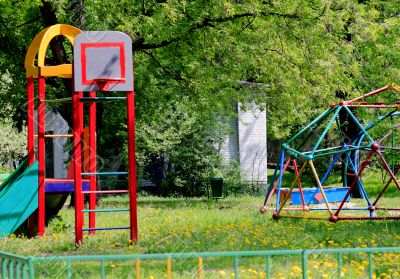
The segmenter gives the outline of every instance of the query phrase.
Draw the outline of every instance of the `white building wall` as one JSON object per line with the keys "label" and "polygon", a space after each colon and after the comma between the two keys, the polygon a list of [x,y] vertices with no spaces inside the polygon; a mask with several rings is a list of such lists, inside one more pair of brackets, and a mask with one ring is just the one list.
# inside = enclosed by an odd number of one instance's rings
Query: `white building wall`
{"label": "white building wall", "polygon": [[[238,114],[239,118],[238,129],[239,151],[241,174],[244,180],[266,182],[267,180],[267,123],[266,110],[261,111],[256,104],[246,104],[246,110],[239,109]],[[239,103],[239,108],[242,106]]]}
{"label": "white building wall", "polygon": [[232,118],[229,122],[229,127],[231,131],[231,133],[227,136],[226,137],[220,148],[220,153],[223,159],[223,164],[228,165],[229,165],[230,161],[236,160],[237,162],[239,159],[239,146],[238,125],[238,119],[236,118]]}
{"label": "white building wall", "polygon": [[256,104],[246,104],[246,110],[240,110],[241,104],[238,104],[236,108],[237,118],[231,119],[229,125],[232,131],[232,133],[227,136],[224,142],[220,147],[220,153],[223,159],[223,164],[228,165],[231,160],[239,161],[240,165],[242,180],[257,182],[267,182],[267,118],[265,110],[261,111]]}

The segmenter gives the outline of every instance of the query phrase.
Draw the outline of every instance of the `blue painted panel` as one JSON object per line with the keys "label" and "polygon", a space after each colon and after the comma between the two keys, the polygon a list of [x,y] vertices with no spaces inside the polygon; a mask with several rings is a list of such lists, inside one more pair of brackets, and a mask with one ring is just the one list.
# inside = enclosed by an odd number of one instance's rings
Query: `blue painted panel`
{"label": "blue painted panel", "polygon": [[[326,188],[325,187],[324,192],[329,202],[341,202],[344,198],[346,194],[348,191],[349,187],[339,187],[337,188]],[[315,198],[314,198],[316,194],[321,193],[319,189],[315,188],[304,188],[303,191],[304,197],[307,204],[309,203],[314,204],[325,203],[324,199],[321,199],[321,201],[319,201]],[[298,189],[296,189],[292,191],[291,196],[291,204],[296,205],[301,205],[301,197],[299,192]],[[348,202],[350,201],[350,196],[345,200]]]}
{"label": "blue painted panel", "polygon": [[[52,182],[46,181],[45,184],[45,191],[49,193],[57,193],[74,192],[74,182],[62,181]],[[82,190],[85,191],[89,191],[89,182],[85,181],[83,181],[82,184]]]}

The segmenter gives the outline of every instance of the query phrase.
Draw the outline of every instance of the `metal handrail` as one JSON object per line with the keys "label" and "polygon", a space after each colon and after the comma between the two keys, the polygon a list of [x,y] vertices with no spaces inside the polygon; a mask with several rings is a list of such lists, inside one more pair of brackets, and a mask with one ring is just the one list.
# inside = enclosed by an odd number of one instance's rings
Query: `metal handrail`
{"label": "metal handrail", "polygon": [[29,278],[33,278],[28,275],[28,269],[33,271],[33,267],[30,263],[29,257],[25,257],[16,255],[9,253],[4,252],[0,252],[0,270],[1,278]]}
{"label": "metal handrail", "polygon": [[[369,278],[373,278],[373,254],[379,253],[400,252],[400,247],[377,247],[375,248],[349,248],[302,250],[273,250],[251,251],[204,252],[178,253],[150,254],[103,255],[60,256],[52,257],[24,257],[4,252],[0,252],[1,271],[2,278],[20,278],[20,274],[24,278],[35,278],[35,264],[46,262],[51,263],[62,262],[66,263],[66,270],[67,278],[71,278],[72,270],[71,263],[78,262],[100,262],[101,268],[100,267],[101,278],[105,278],[105,262],[110,261],[121,261],[136,260],[135,269],[136,267],[136,278],[140,278],[141,260],[166,260],[167,268],[167,279],[172,278],[172,259],[198,259],[197,275],[199,279],[203,278],[203,266],[205,258],[222,257],[233,258],[233,265],[235,278],[239,278],[239,257],[265,257],[266,278],[271,278],[271,256],[290,256],[301,255],[302,278],[308,278],[308,257],[312,255],[337,255],[337,267],[338,277],[340,278],[343,262],[343,255],[348,254],[364,253],[368,255],[368,268]],[[41,275],[36,274],[37,277]]]}

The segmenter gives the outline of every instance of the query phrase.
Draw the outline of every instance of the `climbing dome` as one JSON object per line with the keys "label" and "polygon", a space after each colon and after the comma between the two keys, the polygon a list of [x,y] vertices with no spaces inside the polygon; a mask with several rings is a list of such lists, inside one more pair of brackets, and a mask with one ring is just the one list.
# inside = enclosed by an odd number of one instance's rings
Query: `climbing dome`
{"label": "climbing dome", "polygon": [[395,219],[400,218],[400,208],[390,205],[380,206],[386,194],[400,191],[399,181],[396,176],[400,169],[400,142],[398,138],[400,101],[388,103],[384,100],[394,100],[399,93],[400,87],[394,84],[389,85],[348,101],[342,101],[337,104],[331,104],[328,109],[310,123],[284,144],[272,178],[263,205],[259,208],[262,213],[273,209],[273,219],[282,218],[328,219],[333,222],[341,220]]}

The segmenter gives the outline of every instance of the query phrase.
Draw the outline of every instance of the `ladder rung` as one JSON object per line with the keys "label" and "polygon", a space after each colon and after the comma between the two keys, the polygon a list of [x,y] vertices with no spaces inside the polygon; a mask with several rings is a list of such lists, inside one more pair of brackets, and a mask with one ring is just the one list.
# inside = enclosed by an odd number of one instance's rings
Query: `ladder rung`
{"label": "ladder rung", "polygon": [[72,98],[70,97],[66,98],[54,99],[51,100],[41,99],[40,102],[51,103],[65,103],[72,102]]}
{"label": "ladder rung", "polygon": [[126,229],[130,229],[130,227],[129,226],[126,226],[122,227],[106,227],[90,228],[83,228],[83,231],[90,231],[105,230],[113,230]]}
{"label": "ladder rung", "polygon": [[123,208],[119,209],[99,209],[89,210],[91,209],[87,210],[82,210],[82,212],[125,212],[129,211],[129,208]]}
{"label": "ladder rung", "polygon": [[100,190],[95,190],[97,191],[82,191],[82,194],[122,194],[129,193],[129,191],[127,190],[102,190],[104,191]]}
{"label": "ladder rung", "polygon": [[79,99],[81,100],[79,101],[84,102],[98,102],[111,101],[115,101],[126,100],[126,97],[83,97]]}
{"label": "ladder rung", "polygon": [[[47,138],[72,138],[73,136],[73,134],[48,134],[43,137]],[[37,133],[36,135],[33,136],[38,137]]]}
{"label": "ladder rung", "polygon": [[128,172],[85,172],[80,174],[83,176],[87,176],[102,175],[128,175]]}

